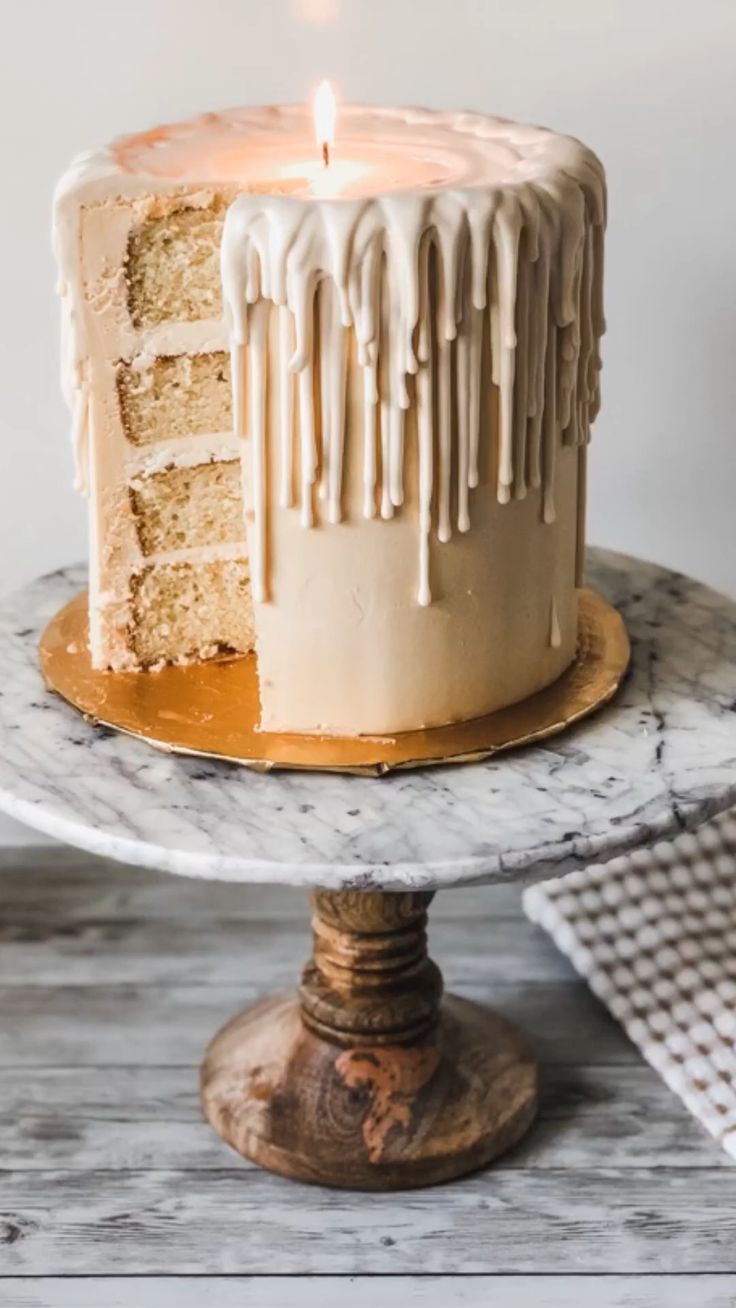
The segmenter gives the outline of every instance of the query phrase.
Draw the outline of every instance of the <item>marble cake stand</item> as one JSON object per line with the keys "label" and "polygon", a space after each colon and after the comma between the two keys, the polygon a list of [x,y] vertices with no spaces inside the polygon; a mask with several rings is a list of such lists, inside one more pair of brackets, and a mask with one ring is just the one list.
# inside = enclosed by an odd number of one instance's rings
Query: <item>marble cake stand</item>
{"label": "marble cake stand", "polygon": [[182,875],[305,886],[313,892],[314,955],[304,972],[298,998],[269,999],[236,1017],[215,1037],[205,1057],[202,1080],[204,1110],[220,1136],[250,1158],[291,1177],[359,1188],[400,1188],[447,1179],[488,1161],[525,1132],[536,1103],[536,1067],[519,1034],[490,1010],[452,997],[441,1002],[441,976],[426,954],[426,910],[434,891],[453,885],[558,875],[690,828],[736,801],[736,604],[681,575],[623,556],[591,551],[588,580],[623,612],[633,645],[632,671],[612,706],[557,738],[483,763],[393,774],[382,779],[298,772],[262,775],[226,764],[166,755],[109,729],[93,727],[41,685],[36,653],[39,634],[52,615],[85,583],[81,567],[48,575],[0,605],[0,808],[41,831],[101,855]]}

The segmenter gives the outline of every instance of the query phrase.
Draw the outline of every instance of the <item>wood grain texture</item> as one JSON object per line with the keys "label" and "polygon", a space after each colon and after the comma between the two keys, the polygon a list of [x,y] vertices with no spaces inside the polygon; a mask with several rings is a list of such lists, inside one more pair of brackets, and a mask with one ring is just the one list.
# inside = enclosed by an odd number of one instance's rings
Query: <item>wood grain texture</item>
{"label": "wood grain texture", "polygon": [[732,1308],[736,1300],[736,1277],[708,1275],[674,1277],[622,1276],[578,1277],[498,1276],[482,1277],[383,1277],[378,1285],[373,1278],[351,1279],[348,1286],[343,1278],[226,1277],[189,1279],[184,1277],[141,1278],[24,1278],[14,1282],[6,1308],[130,1308],[133,1303],[139,1308],[201,1308],[206,1301],[218,1308],[332,1308],[357,1308],[375,1308],[378,1295],[382,1303],[407,1308],[541,1308],[592,1308],[645,1308]]}
{"label": "wood grain texture", "polygon": [[[212,1034],[245,1004],[252,1003],[290,979],[259,975],[255,952],[244,958],[244,967],[252,966],[240,985],[113,984],[0,987],[0,1067],[46,1065],[130,1066],[135,1065],[196,1066]],[[490,959],[488,979],[482,984],[452,985],[453,992],[493,1007],[526,1033],[536,1054],[544,1064],[633,1064],[639,1056],[615,1023],[602,1013],[601,1007],[582,984],[571,981],[526,987],[520,982],[510,985],[494,979]]]}
{"label": "wood grain texture", "polygon": [[705,1270],[736,1275],[736,1213],[729,1173],[672,1169],[568,1171],[481,1171],[449,1185],[396,1193],[358,1195],[279,1181],[261,1168],[244,1169],[227,1160],[223,1169],[198,1172],[195,1179],[185,1170],[105,1173],[16,1171],[4,1177],[0,1238],[2,1273],[87,1274],[91,1272],[200,1275],[231,1274],[290,1275],[477,1274],[600,1273],[695,1274]]}
{"label": "wood grain texture", "polygon": [[[206,916],[207,931],[203,933],[196,916],[180,917],[173,903],[167,921],[142,917],[119,918],[112,912],[82,920],[20,920],[4,905],[0,928],[0,987],[133,985],[162,986],[236,986],[252,982],[250,962],[257,957],[257,970],[269,976],[276,990],[293,984],[300,960],[308,956],[309,942],[304,896],[300,897],[303,922],[273,917],[248,922],[242,918]],[[572,980],[575,976],[568,961],[555,951],[543,949],[536,953],[529,948],[530,927],[520,919],[445,920],[442,916],[442,929],[431,951],[451,989],[490,986],[489,961],[502,984],[541,984]]]}
{"label": "wood grain texture", "polygon": [[361,1043],[348,1047],[328,1042],[304,1026],[296,1000],[289,998],[264,1001],[234,1018],[211,1042],[202,1070],[202,1099],[205,1113],[219,1135],[244,1156],[289,1178],[357,1190],[397,1190],[437,1184],[487,1164],[515,1143],[529,1127],[537,1105],[537,1068],[521,1036],[494,1012],[451,996],[445,1001],[436,1027],[407,1045]]}
{"label": "wood grain texture", "polygon": [[357,1045],[403,1045],[420,1039],[437,1024],[442,986],[441,973],[427,953],[427,911],[433,893],[410,892],[395,894],[348,892],[316,892],[311,895],[313,946],[312,957],[304,968],[299,993],[301,1018],[312,1032],[347,1048]]}
{"label": "wood grain texture", "polygon": [[[39,1170],[114,1171],[181,1168],[193,1173],[220,1168],[229,1162],[218,1139],[202,1123],[195,1067],[129,1066],[106,1067],[48,1067],[0,1069],[0,1157],[5,1167]],[[495,1170],[596,1169],[604,1159],[619,1170],[662,1167],[663,1161],[679,1169],[729,1169],[729,1161],[646,1065],[573,1067],[543,1067],[540,1109],[533,1128],[515,1149],[496,1160]]]}
{"label": "wood grain texture", "polygon": [[242,1155],[290,1179],[360,1190],[408,1189],[449,1180],[488,1163],[521,1139],[535,1114],[538,1096],[537,1066],[521,1034],[491,1010],[453,996],[442,1001],[442,974],[428,955],[426,932],[430,893],[315,892],[312,896],[313,956],[304,969],[298,997],[263,1000],[231,1020],[209,1045],[201,1073],[203,1110],[218,1134]]}
{"label": "wood grain texture", "polygon": [[736,1171],[650,1070],[544,937],[522,920],[517,894],[504,887],[440,894],[432,911],[431,948],[453,989],[496,1008],[529,1032],[543,1071],[540,1114],[531,1133],[489,1171],[451,1185],[400,1195],[360,1195],[287,1184],[226,1152],[199,1115],[196,1069],[208,1037],[237,1009],[290,981],[308,942],[303,898],[299,893],[188,882],[106,864],[67,851],[0,852],[0,1271],[2,1308],[183,1308],[208,1302],[217,1308],[252,1302],[268,1308],[342,1304],[430,1305],[471,1304],[491,1308],[725,1308],[736,1303]]}
{"label": "wood grain texture", "polygon": [[[61,845],[23,847],[0,847],[0,869],[3,906],[39,921],[70,909],[76,921],[111,911],[122,921],[128,916],[165,919],[171,914],[192,919],[197,914],[251,922],[264,918],[298,922],[307,933],[309,927],[304,912],[304,891],[279,885],[251,885],[225,882],[215,883],[197,878],[178,878],[173,896],[170,876],[105,859]],[[487,919],[492,918],[519,919],[519,882],[462,890],[448,890],[441,895],[442,921],[453,919],[470,920],[470,904]]]}

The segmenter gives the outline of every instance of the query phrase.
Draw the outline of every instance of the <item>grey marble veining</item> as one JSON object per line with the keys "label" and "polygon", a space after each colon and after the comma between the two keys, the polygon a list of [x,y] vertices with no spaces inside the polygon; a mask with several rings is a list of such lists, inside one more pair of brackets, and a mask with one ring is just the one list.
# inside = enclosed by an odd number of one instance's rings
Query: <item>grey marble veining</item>
{"label": "grey marble veining", "polygon": [[588,580],[622,610],[634,645],[632,672],[613,705],[556,739],[481,763],[394,774],[380,779],[297,772],[262,775],[228,764],[161,754],[144,743],[92,725],[43,687],[36,660],[37,637],[54,612],[84,584],[83,567],[54,572],[0,604],[0,808],[31,826],[79,847],[125,861],[190,876],[337,888],[435,888],[462,883],[551,876],[691,827],[736,802],[736,603],[679,574],[621,555],[591,550]]}

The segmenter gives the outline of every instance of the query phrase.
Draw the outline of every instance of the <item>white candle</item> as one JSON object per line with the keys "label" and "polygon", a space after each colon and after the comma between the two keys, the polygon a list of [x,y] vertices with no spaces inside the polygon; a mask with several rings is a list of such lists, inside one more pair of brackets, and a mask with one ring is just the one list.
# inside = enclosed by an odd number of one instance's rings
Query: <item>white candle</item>
{"label": "white candle", "polygon": [[375,177],[376,169],[367,161],[331,157],[327,166],[321,160],[309,159],[301,159],[285,164],[278,169],[278,176],[285,180],[306,183],[310,195],[316,198],[338,198],[358,189],[370,186],[372,174]]}
{"label": "white candle", "polygon": [[316,139],[321,154],[324,167],[328,167],[330,162],[330,151],[334,145],[337,110],[335,95],[328,81],[323,80],[316,91],[313,104],[313,109]]}

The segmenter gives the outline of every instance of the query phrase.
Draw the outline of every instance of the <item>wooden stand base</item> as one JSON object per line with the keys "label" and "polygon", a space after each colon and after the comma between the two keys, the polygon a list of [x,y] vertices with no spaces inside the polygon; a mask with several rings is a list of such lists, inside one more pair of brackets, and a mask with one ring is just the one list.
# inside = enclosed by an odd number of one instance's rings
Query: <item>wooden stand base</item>
{"label": "wooden stand base", "polygon": [[294,1179],[360,1190],[404,1189],[446,1181],[485,1164],[519,1140],[531,1123],[537,1104],[537,1068],[520,1035],[499,1015],[469,1001],[450,996],[441,1003],[442,977],[426,953],[426,912],[431,893],[316,893],[313,897],[314,957],[305,969],[299,996],[265,1000],[239,1014],[217,1034],[208,1049],[202,1069],[203,1110],[218,1134],[240,1153],[267,1168]]}

